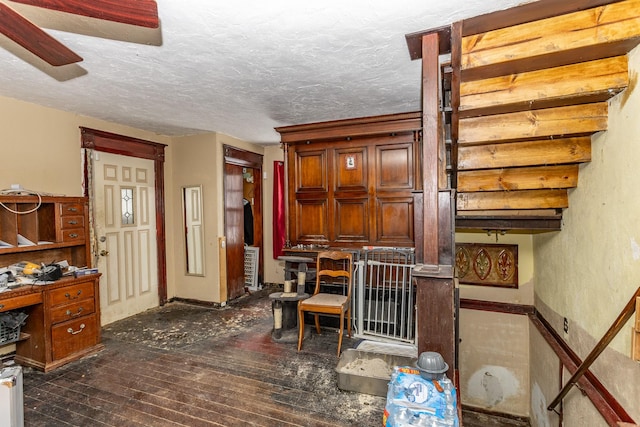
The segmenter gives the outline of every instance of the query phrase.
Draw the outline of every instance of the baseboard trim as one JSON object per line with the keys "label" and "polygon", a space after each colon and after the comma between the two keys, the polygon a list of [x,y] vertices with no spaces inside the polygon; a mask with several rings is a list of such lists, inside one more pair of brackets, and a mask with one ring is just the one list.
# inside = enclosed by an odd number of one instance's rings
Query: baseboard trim
{"label": "baseboard trim", "polygon": [[521,416],[494,411],[488,409],[475,407],[463,404],[462,406],[463,416],[469,417],[473,417],[475,413],[484,417],[499,418],[508,421],[515,426],[519,426],[526,427],[531,426],[531,422],[529,417]]}
{"label": "baseboard trim", "polygon": [[217,308],[224,307],[221,303],[200,300],[188,298],[173,297],[168,300],[169,303],[174,302],[178,302],[206,307],[210,307]]}

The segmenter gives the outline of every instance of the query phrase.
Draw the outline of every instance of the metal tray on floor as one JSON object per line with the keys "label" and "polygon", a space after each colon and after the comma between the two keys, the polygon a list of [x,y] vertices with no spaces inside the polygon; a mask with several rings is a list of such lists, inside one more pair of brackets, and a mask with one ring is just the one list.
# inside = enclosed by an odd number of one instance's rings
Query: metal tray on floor
{"label": "metal tray on floor", "polygon": [[411,357],[357,350],[355,349],[347,349],[341,354],[336,370],[338,378],[338,387],[342,390],[352,391],[384,397],[387,397],[387,389],[394,366],[413,366],[417,359]]}

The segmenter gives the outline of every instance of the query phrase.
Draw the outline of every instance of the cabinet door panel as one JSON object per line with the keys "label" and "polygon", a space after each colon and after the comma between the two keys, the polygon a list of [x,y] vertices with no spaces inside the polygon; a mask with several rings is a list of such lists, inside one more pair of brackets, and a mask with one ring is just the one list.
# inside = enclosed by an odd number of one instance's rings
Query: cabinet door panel
{"label": "cabinet door panel", "polygon": [[344,242],[360,242],[367,243],[369,236],[369,202],[368,198],[362,198],[358,199],[335,199],[335,241]]}
{"label": "cabinet door panel", "polygon": [[413,173],[413,146],[409,143],[404,144],[377,146],[376,151],[377,188],[385,190],[396,189],[408,190],[412,189],[414,184]]}
{"label": "cabinet door panel", "polygon": [[366,191],[368,186],[367,182],[368,172],[367,155],[367,151],[366,147],[359,147],[350,149],[338,149],[334,150],[334,159],[335,181],[334,185],[335,191]]}
{"label": "cabinet door panel", "polygon": [[327,161],[326,150],[318,151],[306,151],[296,152],[295,161],[295,192],[312,191],[328,191],[327,178]]}
{"label": "cabinet door panel", "polygon": [[387,242],[413,244],[414,238],[414,229],[413,225],[414,213],[414,202],[413,197],[390,197],[386,198],[378,198],[376,203],[377,211],[377,232],[376,239],[378,243],[383,243]]}
{"label": "cabinet door panel", "polygon": [[329,241],[328,207],[326,198],[321,200],[297,200],[297,205],[295,219],[297,232],[296,241],[300,240],[319,241]]}

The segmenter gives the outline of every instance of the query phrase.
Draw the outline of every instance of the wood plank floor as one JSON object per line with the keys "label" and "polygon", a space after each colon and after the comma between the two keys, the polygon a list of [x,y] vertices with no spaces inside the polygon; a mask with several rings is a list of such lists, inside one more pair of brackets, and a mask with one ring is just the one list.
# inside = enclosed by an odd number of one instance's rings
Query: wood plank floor
{"label": "wood plank floor", "polygon": [[[336,364],[337,332],[328,330],[318,337],[314,331],[299,354],[294,343],[275,343],[271,340],[272,314],[267,290],[240,299],[224,308],[209,308],[175,302],[107,326],[102,330],[105,349],[98,354],[64,366],[47,374],[26,368],[24,374],[25,426],[34,426],[275,426],[381,426],[385,398],[339,390],[337,386]],[[354,347],[358,341],[344,337],[343,349]],[[514,426],[485,420],[483,426]]]}

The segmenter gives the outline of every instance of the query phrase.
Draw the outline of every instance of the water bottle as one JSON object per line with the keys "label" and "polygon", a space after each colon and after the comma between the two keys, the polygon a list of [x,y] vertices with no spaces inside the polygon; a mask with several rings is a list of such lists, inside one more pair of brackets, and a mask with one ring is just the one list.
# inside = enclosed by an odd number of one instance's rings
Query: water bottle
{"label": "water bottle", "polygon": [[454,421],[456,416],[456,411],[454,393],[454,386],[449,378],[445,377],[440,381],[442,385],[444,392],[445,402],[446,406],[444,414],[444,419],[445,425],[454,425]]}

